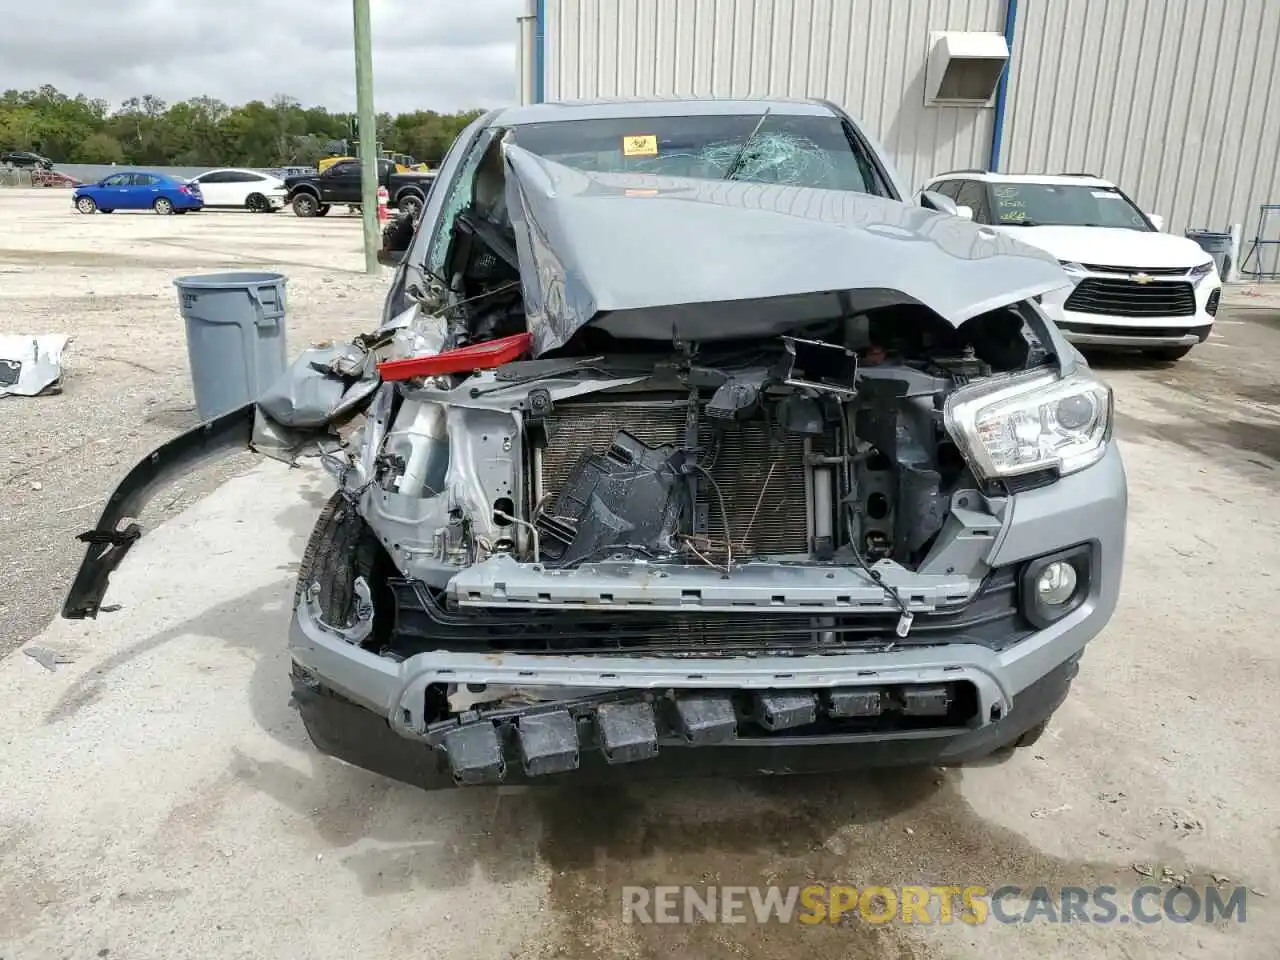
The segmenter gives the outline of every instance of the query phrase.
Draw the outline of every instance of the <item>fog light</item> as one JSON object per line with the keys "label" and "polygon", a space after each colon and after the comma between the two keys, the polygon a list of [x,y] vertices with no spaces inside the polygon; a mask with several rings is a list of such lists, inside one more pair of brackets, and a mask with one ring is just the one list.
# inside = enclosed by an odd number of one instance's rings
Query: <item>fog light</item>
{"label": "fog light", "polygon": [[1092,547],[1088,544],[1081,544],[1048,554],[1029,562],[1023,570],[1020,579],[1020,596],[1022,612],[1032,626],[1042,629],[1070,614],[1085,602],[1090,592],[1092,561],[1091,557]]}
{"label": "fog light", "polygon": [[1036,582],[1037,601],[1044,606],[1058,606],[1070,600],[1075,592],[1078,581],[1076,571],[1071,564],[1061,561],[1056,561],[1047,565],[1039,575]]}

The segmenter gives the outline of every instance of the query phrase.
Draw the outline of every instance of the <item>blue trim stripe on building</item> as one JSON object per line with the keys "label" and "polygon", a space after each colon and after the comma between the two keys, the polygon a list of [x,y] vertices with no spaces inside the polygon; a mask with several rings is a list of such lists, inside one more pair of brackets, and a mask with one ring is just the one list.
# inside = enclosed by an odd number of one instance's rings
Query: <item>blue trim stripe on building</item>
{"label": "blue trim stripe on building", "polygon": [[1000,160],[1009,75],[1011,71],[1017,14],[1017,0],[1006,0],[1004,35],[1009,51],[1009,58],[1001,74],[997,89],[994,109],[993,126],[988,165],[987,170],[998,173]]}
{"label": "blue trim stripe on building", "polygon": [[545,46],[546,0],[537,0],[535,9],[534,42],[533,56],[534,64],[534,79],[533,102],[542,103],[545,99]]}

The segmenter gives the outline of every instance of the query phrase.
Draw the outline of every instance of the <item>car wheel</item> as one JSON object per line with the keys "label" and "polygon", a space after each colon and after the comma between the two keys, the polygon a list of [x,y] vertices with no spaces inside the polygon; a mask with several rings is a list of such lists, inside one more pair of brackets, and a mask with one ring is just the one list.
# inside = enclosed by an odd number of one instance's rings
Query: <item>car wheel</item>
{"label": "car wheel", "polygon": [[401,196],[397,201],[397,207],[399,211],[416,220],[420,214],[423,204],[422,198],[417,193],[408,193]]}
{"label": "car wheel", "polygon": [[311,194],[307,193],[300,193],[292,200],[292,207],[296,216],[303,217],[310,217],[318,215],[319,204],[317,198]]}
{"label": "car wheel", "polygon": [[332,496],[321,511],[301,559],[295,590],[295,607],[314,583],[320,586],[318,601],[322,617],[330,626],[349,627],[354,620],[356,597],[354,587],[357,577],[364,577],[373,592],[375,601],[375,632],[377,627],[377,610],[388,611],[388,604],[378,595],[385,587],[385,574],[391,561],[372,531],[341,490]]}
{"label": "car wheel", "polygon": [[93,214],[97,209],[96,203],[91,197],[85,196],[76,200],[76,208],[80,214]]}
{"label": "car wheel", "polygon": [[316,211],[315,215],[322,217],[327,215],[330,210],[330,206],[326,204],[319,206]]}
{"label": "car wheel", "polygon": [[252,213],[258,213],[263,212],[264,207],[266,207],[266,199],[260,194],[255,193],[248,196],[245,203],[247,210]]}
{"label": "car wheel", "polygon": [[1147,355],[1155,359],[1166,362],[1175,362],[1186,356],[1193,348],[1192,346],[1180,346],[1167,348],[1155,349],[1147,351]]}
{"label": "car wheel", "polygon": [[154,202],[152,206],[155,213],[162,215],[168,215],[174,213],[174,207],[171,201],[163,197],[159,197]]}

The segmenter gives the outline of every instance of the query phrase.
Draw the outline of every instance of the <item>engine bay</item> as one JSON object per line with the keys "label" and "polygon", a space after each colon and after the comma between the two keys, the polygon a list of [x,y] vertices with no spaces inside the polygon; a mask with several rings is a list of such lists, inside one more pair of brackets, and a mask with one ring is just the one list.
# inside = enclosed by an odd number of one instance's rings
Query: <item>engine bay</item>
{"label": "engine bay", "polygon": [[957,331],[893,310],[804,331],[808,335],[698,349],[676,344],[671,355],[653,359],[652,375],[642,383],[604,390],[557,404],[545,402],[524,413],[528,514],[537,533],[538,562],[557,570],[590,561],[638,559],[706,565],[731,573],[735,559],[847,565],[889,558],[910,569],[920,563],[944,525],[953,491],[975,483],[943,423],[944,401],[953,390],[971,381],[1036,362],[1037,354],[1014,311],[993,315]]}

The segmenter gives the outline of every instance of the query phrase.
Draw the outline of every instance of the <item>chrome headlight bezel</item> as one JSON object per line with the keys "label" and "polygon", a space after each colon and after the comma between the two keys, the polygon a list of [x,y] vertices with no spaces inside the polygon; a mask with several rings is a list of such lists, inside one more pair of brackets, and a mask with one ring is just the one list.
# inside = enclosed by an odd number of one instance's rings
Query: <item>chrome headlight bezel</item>
{"label": "chrome headlight bezel", "polygon": [[[976,476],[983,481],[1009,478],[1051,469],[1064,476],[1092,465],[1102,459],[1113,428],[1113,393],[1111,387],[1083,368],[1065,376],[1042,370],[990,378],[955,390],[944,403],[944,425]],[[1065,425],[1059,420],[1064,402],[1084,398],[1088,415],[1080,427]]]}

